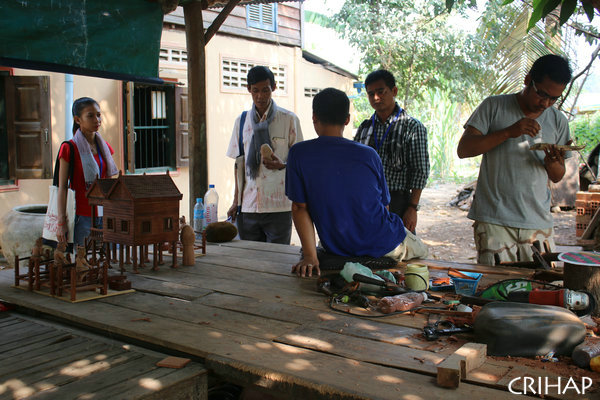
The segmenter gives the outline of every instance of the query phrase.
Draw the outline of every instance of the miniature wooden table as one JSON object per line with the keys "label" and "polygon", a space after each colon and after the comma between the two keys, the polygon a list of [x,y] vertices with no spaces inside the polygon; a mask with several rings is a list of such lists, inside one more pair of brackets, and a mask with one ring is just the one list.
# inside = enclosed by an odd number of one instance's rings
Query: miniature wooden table
{"label": "miniature wooden table", "polygon": [[[436,385],[436,367],[467,341],[460,338],[456,341],[446,337],[434,342],[426,342],[421,335],[427,317],[419,314],[370,319],[336,312],[329,308],[328,299],[316,290],[316,279],[302,279],[290,274],[291,267],[299,258],[299,247],[242,241],[207,246],[207,255],[197,257],[195,266],[158,270],[143,269],[137,275],[129,274],[135,293],[75,304],[67,303],[10,287],[12,275],[0,271],[0,298],[26,308],[75,322],[106,335],[115,335],[157,345],[199,358],[214,375],[240,385],[255,385],[285,399],[511,399],[515,397],[506,390],[510,381],[519,375],[557,377],[540,363],[538,367],[527,366],[515,361],[487,357],[484,364],[470,373],[457,389],[444,389]],[[426,260],[431,272],[451,267],[486,273],[483,282],[529,275],[531,271],[513,268],[498,268],[431,260]],[[593,399],[597,392],[587,396],[545,396],[549,398]]]}

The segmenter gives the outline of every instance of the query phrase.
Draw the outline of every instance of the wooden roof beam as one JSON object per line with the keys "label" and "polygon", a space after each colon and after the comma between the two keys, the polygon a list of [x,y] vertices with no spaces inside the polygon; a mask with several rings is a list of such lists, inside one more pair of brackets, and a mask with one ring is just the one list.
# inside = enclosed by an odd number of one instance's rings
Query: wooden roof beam
{"label": "wooden roof beam", "polygon": [[232,10],[237,6],[240,0],[230,0],[211,24],[205,33],[205,44],[207,44],[210,40],[216,33],[219,29],[222,24],[226,19],[229,15]]}

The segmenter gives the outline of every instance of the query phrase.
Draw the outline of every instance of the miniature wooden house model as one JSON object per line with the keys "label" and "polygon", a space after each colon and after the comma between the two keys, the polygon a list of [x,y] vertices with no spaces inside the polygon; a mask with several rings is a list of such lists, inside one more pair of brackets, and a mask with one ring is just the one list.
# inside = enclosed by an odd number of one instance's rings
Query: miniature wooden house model
{"label": "miniature wooden house model", "polygon": [[[182,196],[168,173],[164,175],[119,175],[107,192],[103,193],[104,186],[109,179],[98,180],[96,185],[91,187],[87,194],[90,201],[103,206],[103,222],[102,233],[104,242],[117,243],[132,246],[169,242],[177,242],[179,233],[179,202]],[[104,194],[104,200],[100,199]]]}

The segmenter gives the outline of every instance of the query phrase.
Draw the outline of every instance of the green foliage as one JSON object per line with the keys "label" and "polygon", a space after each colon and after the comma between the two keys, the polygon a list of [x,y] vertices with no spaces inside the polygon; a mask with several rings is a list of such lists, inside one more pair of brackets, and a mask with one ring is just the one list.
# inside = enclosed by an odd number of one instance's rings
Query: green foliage
{"label": "green foliage", "polygon": [[522,3],[503,5],[499,0],[491,0],[486,3],[486,8],[482,14],[477,33],[483,40],[480,44],[482,51],[488,55],[489,69],[490,73],[484,85],[488,91],[486,95],[518,92],[523,86],[523,80],[535,60],[548,53],[561,54],[564,44],[560,36],[552,36],[542,27],[536,27],[528,31],[528,24],[530,7]]}
{"label": "green foliage", "polygon": [[456,151],[463,130],[461,124],[462,110],[458,103],[452,101],[449,95],[437,89],[426,90],[423,101],[416,104],[416,108],[407,112],[421,121],[426,127],[428,131],[428,148],[431,168],[430,181],[439,181],[446,182],[450,181],[459,182],[471,181],[477,174],[477,159],[470,159],[464,162],[458,159]]}
{"label": "green foliage", "polygon": [[454,27],[457,20],[452,20],[447,12],[444,0],[429,1],[425,0],[383,0],[379,1],[363,0],[346,0],[341,9],[333,18],[337,31],[363,54],[361,72],[364,75],[378,68],[389,69],[396,76],[399,91],[398,98],[400,103],[408,107],[415,101],[423,98],[423,88],[437,88],[447,93],[457,102],[470,101],[479,94],[474,83],[481,80],[485,72],[485,58],[472,43],[479,40]]}
{"label": "green foliage", "polygon": [[569,125],[572,137],[577,144],[586,146],[582,153],[586,158],[596,145],[600,143],[600,112],[590,114],[578,115]]}
{"label": "green foliage", "polygon": [[354,107],[354,129],[358,128],[362,122],[366,119],[370,118],[374,112],[373,108],[371,107],[367,97],[365,91],[363,90],[360,95],[352,99],[352,103]]}
{"label": "green foliage", "polygon": [[[591,23],[594,17],[594,7],[590,0],[533,0],[533,12],[529,21],[529,30],[540,20],[546,17],[560,5],[559,25],[563,25],[575,14],[580,13],[585,14]],[[446,0],[446,5],[449,12],[455,4],[462,4],[464,0]],[[506,5],[513,3],[514,0],[506,0],[501,4]]]}

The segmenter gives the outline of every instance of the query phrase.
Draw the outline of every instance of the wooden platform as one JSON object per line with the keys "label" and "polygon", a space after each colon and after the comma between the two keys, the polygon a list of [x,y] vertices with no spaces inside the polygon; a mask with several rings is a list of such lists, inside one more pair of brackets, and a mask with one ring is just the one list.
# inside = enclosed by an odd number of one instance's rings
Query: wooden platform
{"label": "wooden platform", "polygon": [[[0,299],[62,319],[84,325],[104,334],[117,334],[201,358],[210,372],[236,384],[259,386],[285,399],[506,399],[516,397],[506,389],[510,380],[523,375],[558,377],[540,368],[526,367],[515,362],[489,358],[454,390],[438,387],[435,378],[437,365],[467,341],[443,338],[434,342],[425,341],[421,335],[426,316],[393,316],[371,319],[331,311],[326,297],[316,291],[316,279],[302,279],[290,274],[291,267],[299,258],[299,247],[240,241],[208,246],[206,256],[196,259],[196,266],[173,268],[161,267],[158,272],[146,267],[139,275],[128,274],[136,293],[73,304],[12,288],[11,270],[0,272]],[[450,267],[487,272],[484,282],[528,275],[529,271],[450,263],[428,260],[430,271],[442,271]],[[549,395],[545,398],[593,399],[599,392],[588,395]]]}
{"label": "wooden platform", "polygon": [[180,369],[157,367],[157,363],[167,357],[166,355],[62,326],[56,323],[35,320],[9,312],[0,314],[0,399],[73,399],[77,398],[98,399],[207,399],[207,371],[201,364],[193,362]]}

